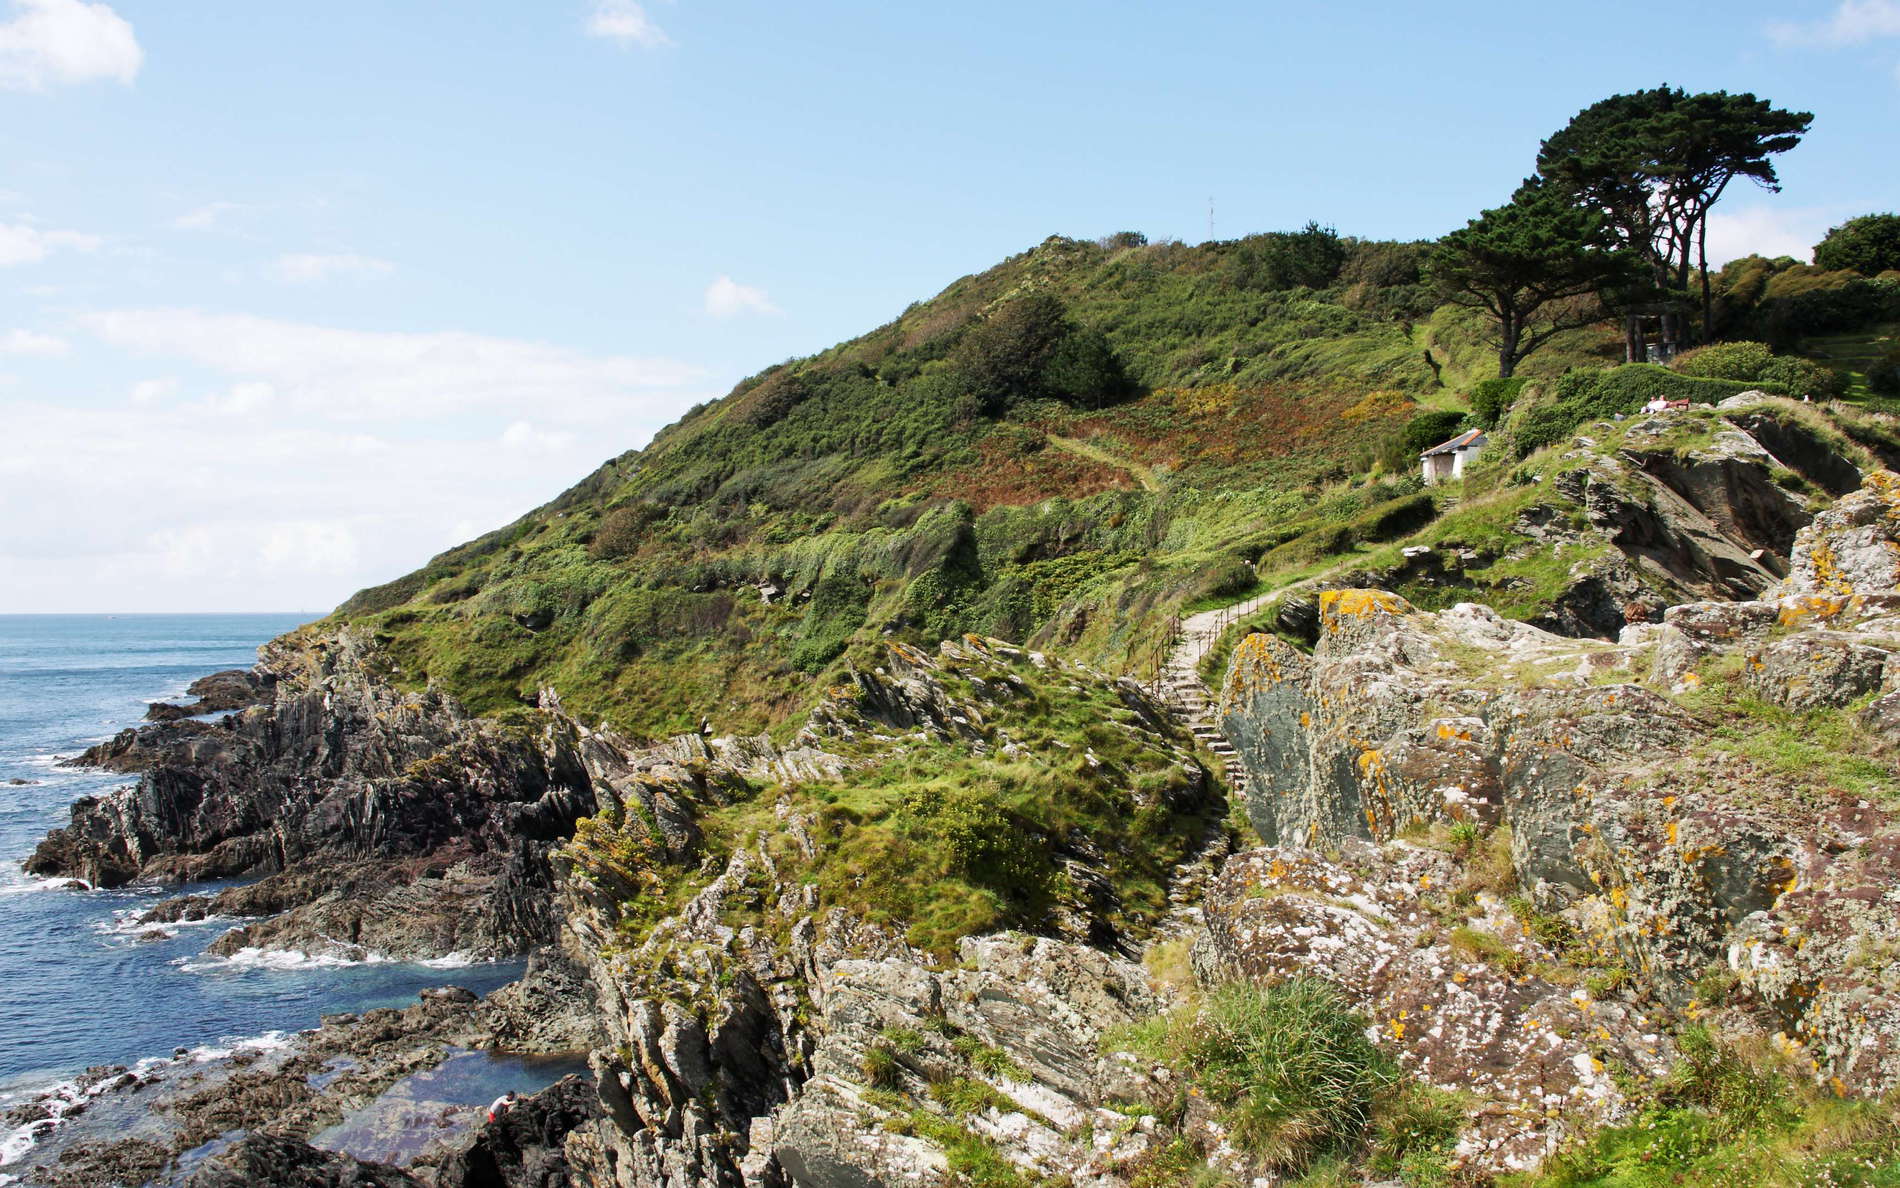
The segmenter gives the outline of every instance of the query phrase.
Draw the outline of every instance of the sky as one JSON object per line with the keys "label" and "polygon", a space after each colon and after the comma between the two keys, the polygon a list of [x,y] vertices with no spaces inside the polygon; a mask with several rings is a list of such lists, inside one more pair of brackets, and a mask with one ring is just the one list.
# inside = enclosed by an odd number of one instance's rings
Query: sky
{"label": "sky", "polygon": [[1753,92],[1817,117],[1806,142],[1779,160],[1785,190],[1735,192],[1716,209],[1712,254],[1806,254],[1829,226],[1900,201],[1900,0],[1683,2],[1598,4],[1022,1],[945,4],[633,0],[0,0],[0,612],[325,611],[357,589],[402,575],[444,548],[514,519],[750,372],[875,328],[907,306],[1054,233],[1090,238],[1125,229],[1197,242],[1218,239],[1318,222],[1364,238],[1434,238],[1509,196],[1546,136],[1595,99],[1656,84]]}

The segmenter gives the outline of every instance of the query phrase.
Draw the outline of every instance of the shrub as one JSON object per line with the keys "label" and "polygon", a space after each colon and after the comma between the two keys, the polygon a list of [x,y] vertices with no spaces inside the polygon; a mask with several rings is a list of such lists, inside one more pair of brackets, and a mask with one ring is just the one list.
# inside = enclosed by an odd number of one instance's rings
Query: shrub
{"label": "shrub", "polygon": [[1315,978],[1295,977],[1264,987],[1236,982],[1214,992],[1203,1009],[1174,1041],[1178,1066],[1189,1071],[1209,1102],[1219,1109],[1236,1145],[1275,1167],[1299,1172],[1324,1155],[1362,1142],[1378,1098],[1399,1080],[1395,1066],[1364,1035],[1365,1025],[1330,984]]}
{"label": "shrub", "polygon": [[1900,348],[1894,348],[1886,352],[1884,356],[1871,363],[1866,373],[1867,384],[1874,393],[1886,396],[1900,396]]}
{"label": "shrub", "polygon": [[1681,374],[1695,377],[1745,381],[1760,380],[1763,369],[1769,365],[1773,354],[1768,345],[1760,342],[1739,341],[1713,344],[1688,351],[1676,359],[1672,369]]}
{"label": "shrub", "polygon": [[1473,416],[1483,428],[1494,427],[1515,402],[1528,380],[1523,376],[1506,378],[1494,378],[1481,381],[1472,388],[1469,398]]}
{"label": "shrub", "polygon": [[1074,324],[1061,300],[1047,293],[1031,293],[1007,299],[965,332],[950,355],[951,368],[965,390],[977,397],[983,411],[993,416],[1013,404],[1044,397],[1090,406],[1108,403],[1129,391],[1128,378],[1103,334]]}
{"label": "shrub", "polygon": [[1791,396],[1805,396],[1817,399],[1835,399],[1845,393],[1847,386],[1846,377],[1839,372],[1812,360],[1795,356],[1781,356],[1774,359],[1760,371],[1758,380],[1780,386]]}
{"label": "shrub", "polygon": [[805,672],[817,672],[843,652],[853,633],[863,624],[869,604],[870,590],[868,584],[856,573],[828,573],[815,584],[801,627],[801,636],[790,657],[793,667]]}
{"label": "shrub", "polygon": [[1298,232],[1274,232],[1246,237],[1234,244],[1230,266],[1230,278],[1235,286],[1242,289],[1277,291],[1301,287],[1320,289],[1330,286],[1339,275],[1347,260],[1348,249],[1333,229],[1310,222]]}
{"label": "shrub", "polygon": [[1422,413],[1409,420],[1401,434],[1401,445],[1411,459],[1415,459],[1418,454],[1446,440],[1456,433],[1465,420],[1464,415],[1454,410],[1436,410]]}
{"label": "shrub", "polygon": [[590,555],[599,560],[609,560],[631,555],[637,551],[651,526],[667,516],[666,509],[655,503],[643,501],[618,507],[606,513],[593,534],[588,547]]}

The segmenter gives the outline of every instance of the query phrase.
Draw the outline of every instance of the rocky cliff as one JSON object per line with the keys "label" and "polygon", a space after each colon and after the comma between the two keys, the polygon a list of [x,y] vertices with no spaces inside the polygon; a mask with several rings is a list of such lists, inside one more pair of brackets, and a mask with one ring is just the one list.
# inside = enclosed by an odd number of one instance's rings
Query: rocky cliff
{"label": "rocky cliff", "polygon": [[[1893,736],[1900,681],[1900,478],[1882,470],[1796,533],[1789,576],[1761,600],[1680,604],[1611,643],[1559,637],[1469,604],[1425,614],[1387,591],[1331,591],[1322,599],[1320,639],[1310,656],[1266,636],[1252,636],[1236,655],[1223,692],[1224,723],[1251,776],[1248,816],[1271,849],[1251,857],[1257,885],[1308,897],[1418,867],[1406,905],[1419,920],[1401,963],[1370,973],[1343,972],[1369,1016],[1409,1047],[1422,1002],[1442,1013],[1449,988],[1406,971],[1436,967],[1432,945],[1464,914],[1491,912],[1490,940],[1467,949],[1510,951],[1520,974],[1538,964],[1519,942],[1559,939],[1581,963],[1634,979],[1674,1010],[1724,1013],[1734,1025],[1768,1031],[1844,1092],[1880,1094],[1900,1084],[1900,989],[1890,976],[1900,930],[1900,827]],[[1208,963],[1239,961],[1248,971],[1286,967],[1311,948],[1312,909],[1250,904],[1230,889],[1209,905],[1209,918],[1235,942]],[[1435,870],[1406,842],[1438,828],[1506,843],[1517,906],[1454,893],[1470,862]],[[1381,906],[1373,923],[1332,913],[1355,930],[1390,936],[1395,913]],[[1519,976],[1505,1010],[1537,1009]],[[1349,870],[1339,873],[1322,854],[1346,846]],[[1426,1046],[1412,1054],[1427,1076],[1440,1055]],[[1591,1078],[1579,1062],[1576,1091]]]}
{"label": "rocky cliff", "polygon": [[262,946],[359,959],[371,953],[407,958],[512,956],[555,939],[558,927],[548,853],[595,804],[592,783],[577,747],[578,727],[558,712],[524,709],[505,722],[472,717],[445,694],[394,691],[373,642],[345,631],[319,638],[286,637],[266,648],[255,685],[270,697],[212,722],[174,721],[128,730],[80,760],[139,773],[136,785],[74,803],[70,826],[50,833],[25,865],[29,873],[76,878],[99,887],[144,880],[260,879],[209,900],[193,898],[162,904],[149,915],[153,923],[214,914],[276,917],[220,939],[219,952]]}

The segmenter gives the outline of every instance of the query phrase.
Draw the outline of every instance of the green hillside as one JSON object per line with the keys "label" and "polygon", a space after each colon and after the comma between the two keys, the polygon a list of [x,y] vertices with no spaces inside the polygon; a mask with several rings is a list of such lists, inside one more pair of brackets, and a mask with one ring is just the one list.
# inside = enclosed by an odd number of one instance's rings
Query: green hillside
{"label": "green hillside", "polygon": [[[692,728],[708,717],[725,730],[769,729],[804,709],[854,647],[885,637],[927,644],[970,631],[1017,641],[1146,678],[1159,667],[1175,614],[1302,577],[1423,529],[1442,509],[1414,478],[1416,452],[1458,426],[1468,392],[1496,367],[1480,314],[1438,302],[1419,271],[1428,245],[1349,240],[1310,224],[1305,230],[1195,246],[1125,234],[1090,243],[1057,237],[949,288],[866,335],[754,375],[513,524],[438,556],[414,574],[354,596],[332,617],[375,630],[404,685],[437,682],[481,712],[500,712],[552,684],[572,711],[647,736]],[[1609,325],[1567,333],[1519,371],[1533,384],[1620,360],[1620,336]]]}

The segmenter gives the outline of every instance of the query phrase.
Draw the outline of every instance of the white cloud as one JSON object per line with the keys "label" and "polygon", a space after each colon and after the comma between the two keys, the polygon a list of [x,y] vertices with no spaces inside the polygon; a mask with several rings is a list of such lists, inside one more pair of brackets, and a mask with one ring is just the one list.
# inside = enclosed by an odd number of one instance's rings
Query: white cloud
{"label": "white cloud", "polygon": [[134,384],[131,390],[130,398],[133,404],[143,406],[159,403],[175,393],[179,387],[177,379],[168,377],[141,381]]}
{"label": "white cloud", "polygon": [[144,355],[190,360],[237,379],[268,382],[291,409],[337,418],[391,421],[484,411],[513,416],[531,408],[538,417],[572,422],[640,412],[642,391],[679,387],[700,377],[701,369],[666,358],[588,355],[549,344],[456,332],[410,333],[344,330],[237,314],[214,314],[182,308],[99,312],[79,316],[78,324],[106,341]]}
{"label": "white cloud", "polygon": [[563,431],[545,431],[537,429],[528,421],[517,421],[510,424],[500,436],[500,442],[506,448],[520,452],[537,453],[556,453],[574,444],[575,434]]}
{"label": "white cloud", "polygon": [[70,349],[70,344],[64,340],[54,336],[16,328],[0,334],[0,355],[14,355],[52,357],[65,355]]}
{"label": "white cloud", "polygon": [[212,229],[227,215],[246,209],[246,204],[220,200],[208,203],[175,218],[172,225],[177,229],[196,230]]}
{"label": "white cloud", "polygon": [[0,25],[0,89],[42,91],[53,85],[113,80],[130,85],[139,71],[144,57],[131,25],[106,4],[71,0],[12,0],[13,17]]}
{"label": "white cloud", "polygon": [[708,286],[704,295],[705,312],[717,317],[730,317],[749,312],[775,315],[780,312],[762,288],[737,283],[728,276],[721,275]]}
{"label": "white cloud", "polygon": [[319,254],[293,253],[280,256],[274,264],[274,271],[279,279],[293,283],[309,283],[342,276],[369,278],[384,276],[394,271],[394,265],[386,260],[354,254]]}
{"label": "white cloud", "polygon": [[242,416],[269,408],[275,401],[276,391],[270,383],[257,381],[236,383],[225,393],[211,397],[206,403],[207,410],[223,414]]}
{"label": "white cloud", "polygon": [[1813,247],[1842,216],[1841,209],[1832,207],[1788,207],[1760,205],[1730,209],[1718,207],[1710,212],[1708,231],[1708,255],[1712,268],[1751,253],[1768,257],[1791,256],[1804,262],[1810,260]]}
{"label": "white cloud", "polygon": [[639,444],[703,393],[681,393],[648,414],[603,418],[582,434],[537,433],[532,450],[504,444],[500,428],[471,436],[454,422],[413,427],[393,439],[275,409],[261,417],[206,416],[202,403],[128,404],[92,408],[55,399],[5,401],[8,430],[0,444],[0,610],[121,611],[125,610],[328,609],[357,589],[408,573],[445,547],[507,523],[581,478],[610,454]]}
{"label": "white cloud", "polygon": [[508,523],[711,395],[696,369],[671,360],[599,355],[548,344],[459,333],[366,332],[187,310],[118,310],[76,315],[76,350],[161,357],[136,383],[97,395],[73,389],[64,375],[36,376],[0,394],[0,574],[0,611],[324,610],[361,588],[407,574],[448,545]]}
{"label": "white cloud", "polygon": [[595,0],[586,28],[589,35],[615,41],[624,46],[637,45],[647,48],[659,48],[673,44],[671,40],[648,16],[642,4],[629,0]]}
{"label": "white cloud", "polygon": [[346,522],[302,520],[270,525],[259,549],[259,560],[266,567],[318,574],[347,571],[359,563],[360,549],[355,534]]}
{"label": "white cloud", "polygon": [[28,223],[0,224],[0,268],[42,261],[57,250],[66,249],[88,252],[97,250],[103,241],[100,236],[65,230],[44,230]]}
{"label": "white cloud", "polygon": [[1825,19],[1808,23],[1778,22],[1770,26],[1770,36],[1781,45],[1809,45],[1842,46],[1860,44],[1881,38],[1900,37],[1900,0],[1842,0],[1833,13]]}

